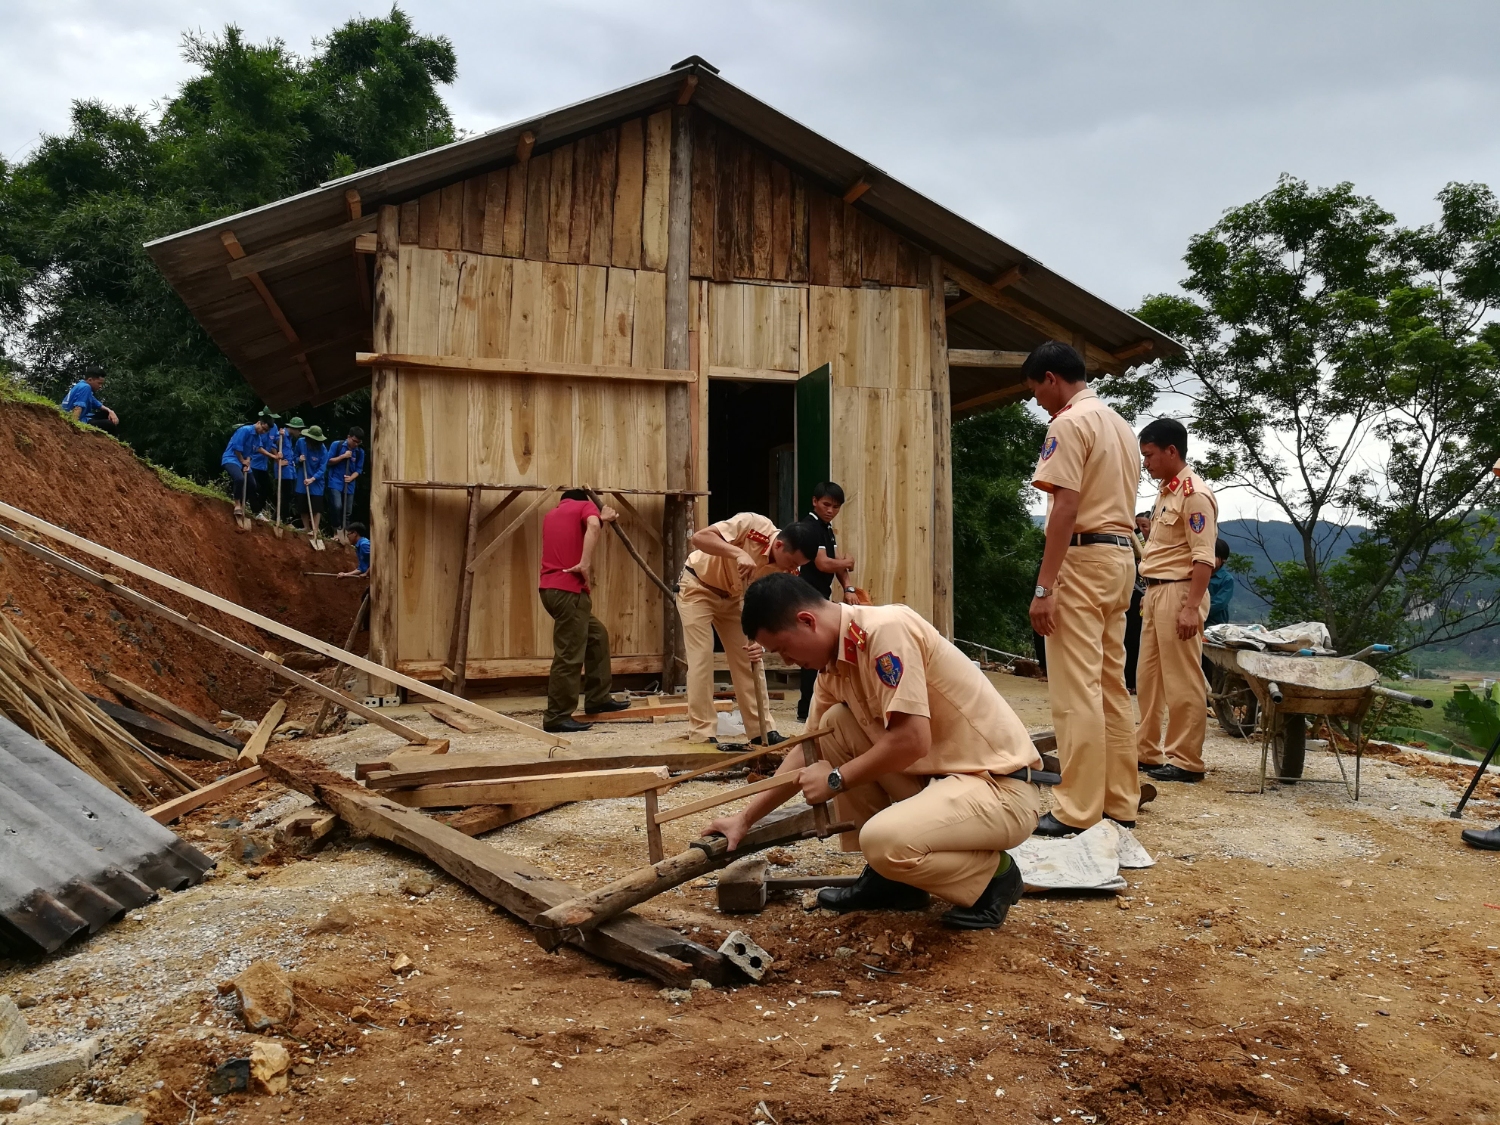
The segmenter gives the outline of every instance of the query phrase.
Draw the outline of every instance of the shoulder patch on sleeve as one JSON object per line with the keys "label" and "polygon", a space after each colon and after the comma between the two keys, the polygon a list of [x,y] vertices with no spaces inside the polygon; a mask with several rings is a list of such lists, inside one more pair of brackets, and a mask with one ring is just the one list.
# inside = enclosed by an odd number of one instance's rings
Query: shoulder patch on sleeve
{"label": "shoulder patch on sleeve", "polygon": [[1057,438],[1049,435],[1044,441],[1041,452],[1041,460],[1046,461],[1055,453],[1058,443]]}
{"label": "shoulder patch on sleeve", "polygon": [[1204,530],[1206,523],[1205,517],[1202,513],[1194,512],[1189,516],[1189,524],[1193,532],[1200,533]]}
{"label": "shoulder patch on sleeve", "polygon": [[899,685],[903,672],[903,666],[901,660],[892,652],[886,652],[876,658],[875,665],[877,674],[881,681],[889,687],[895,688]]}

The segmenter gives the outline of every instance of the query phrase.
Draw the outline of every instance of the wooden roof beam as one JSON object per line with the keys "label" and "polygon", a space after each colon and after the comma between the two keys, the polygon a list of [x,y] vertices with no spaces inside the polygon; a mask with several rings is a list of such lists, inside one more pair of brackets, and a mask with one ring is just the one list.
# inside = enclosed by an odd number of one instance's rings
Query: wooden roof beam
{"label": "wooden roof beam", "polygon": [[688,105],[692,98],[699,82],[698,74],[686,75],[679,89],[676,99],[676,105]]}
{"label": "wooden roof beam", "polygon": [[[1023,262],[1013,266],[999,274],[989,284],[992,289],[1001,290],[1017,283],[1025,278],[1029,271],[1029,265]],[[950,316],[979,301],[980,299],[971,295],[963,297],[945,307],[945,315]]]}
{"label": "wooden roof beam", "polygon": [[[258,272],[249,272],[243,277],[250,282],[277,326],[289,343],[299,349],[291,356],[301,368],[311,391],[315,395],[321,393],[317,381],[298,336]],[[220,239],[232,259],[247,260],[245,251],[232,231],[226,230],[220,233]]]}
{"label": "wooden roof beam", "polygon": [[515,157],[518,163],[524,164],[529,161],[536,142],[536,136],[532,131],[528,130],[522,133],[518,139],[515,152]]}
{"label": "wooden roof beam", "polygon": [[400,368],[435,372],[525,376],[548,376],[573,379],[580,378],[603,378],[631,381],[692,383],[697,381],[697,373],[689,369],[652,368],[527,360],[357,352],[355,358],[356,365],[364,367]]}
{"label": "wooden roof beam", "polygon": [[848,186],[842,194],[843,203],[852,204],[870,189],[871,185],[869,175],[865,173]]}
{"label": "wooden roof beam", "polygon": [[1155,347],[1155,342],[1150,340],[1143,340],[1113,353],[1115,359],[1122,363],[1137,356],[1146,355],[1153,351]]}
{"label": "wooden roof beam", "polygon": [[983,406],[997,405],[1014,400],[1024,399],[1029,392],[1026,382],[1022,382],[981,394],[953,404],[952,411],[954,415]]}
{"label": "wooden roof beam", "polygon": [[[1071,341],[1075,332],[944,259],[943,272],[969,294],[1015,320],[1052,339]],[[1112,372],[1120,370],[1120,362],[1112,353],[1086,342],[1083,357],[1087,366]]]}
{"label": "wooden roof beam", "polygon": [[948,360],[950,367],[1019,369],[1030,353],[1022,351],[975,349],[961,349],[949,348],[948,353]]}
{"label": "wooden roof beam", "polygon": [[282,267],[314,255],[354,243],[358,236],[374,232],[377,216],[372,215],[357,217],[337,227],[296,238],[249,255],[242,253],[228,267],[230,277],[237,279]]}

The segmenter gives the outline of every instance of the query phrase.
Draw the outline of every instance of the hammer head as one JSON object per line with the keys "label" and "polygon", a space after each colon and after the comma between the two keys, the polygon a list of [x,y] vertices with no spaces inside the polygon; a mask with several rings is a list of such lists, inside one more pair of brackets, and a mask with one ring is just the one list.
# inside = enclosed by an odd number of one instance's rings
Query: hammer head
{"label": "hammer head", "polygon": [[720,873],[717,890],[718,906],[721,912],[732,913],[758,913],[765,907],[767,900],[767,881],[768,860],[762,856],[750,856],[730,864]]}

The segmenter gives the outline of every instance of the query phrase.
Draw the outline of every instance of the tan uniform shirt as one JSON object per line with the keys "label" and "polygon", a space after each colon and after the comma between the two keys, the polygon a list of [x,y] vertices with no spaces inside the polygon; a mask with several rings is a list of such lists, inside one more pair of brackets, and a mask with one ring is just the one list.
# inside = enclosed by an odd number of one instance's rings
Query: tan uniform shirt
{"label": "tan uniform shirt", "polygon": [[931,752],[902,771],[912,775],[939,775],[989,772],[1000,776],[1028,766],[1037,767],[1041,761],[1023,724],[980,669],[915,611],[904,605],[856,606],[841,604],[841,637],[837,659],[818,676],[806,729],[817,729],[826,710],[838,702],[845,703],[873,742],[882,735],[893,712],[929,717],[931,723]]}
{"label": "tan uniform shirt", "polygon": [[1217,504],[1213,492],[1200,475],[1185,465],[1178,475],[1163,483],[1153,508],[1151,531],[1138,569],[1143,577],[1163,579],[1190,579],[1194,563],[1205,563],[1212,567],[1216,564]]}
{"label": "tan uniform shirt", "polygon": [[1133,516],[1139,476],[1139,444],[1133,431],[1117,413],[1101,401],[1092,389],[1086,387],[1053,417],[1046,434],[1032,482],[1035,487],[1049,494],[1048,519],[1053,506],[1051,494],[1059,487],[1080,493],[1079,509],[1075,526],[1076,533],[1110,533],[1128,536],[1134,527]]}
{"label": "tan uniform shirt", "polygon": [[[707,529],[718,533],[727,542],[746,551],[756,562],[756,577],[760,577],[770,565],[770,550],[779,530],[770,518],[752,512],[742,512],[711,525]],[[736,594],[742,590],[736,559],[714,555],[698,550],[689,555],[686,565],[705,584],[723,593]]]}

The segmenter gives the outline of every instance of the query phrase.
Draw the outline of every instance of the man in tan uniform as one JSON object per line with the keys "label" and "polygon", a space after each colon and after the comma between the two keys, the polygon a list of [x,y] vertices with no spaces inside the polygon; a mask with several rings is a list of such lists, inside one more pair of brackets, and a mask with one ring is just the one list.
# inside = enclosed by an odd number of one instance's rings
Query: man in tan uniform
{"label": "man in tan uniform", "polygon": [[808,528],[795,523],[779,531],[769,518],[755,513],[743,512],[695,532],[689,543],[695,550],[689,555],[679,582],[678,611],[683,625],[686,654],[690,743],[716,743],[717,715],[713,700],[713,635],[716,630],[724,649],[745,728],[756,744],[774,744],[784,740],[773,730],[761,731],[759,715],[765,694],[764,675],[753,676],[745,638],[739,627],[743,588],[761,574],[776,571],[795,571],[817,555]]}
{"label": "man in tan uniform", "polygon": [[[807,767],[800,747],[788,753],[777,773],[799,773],[800,790],[809,803],[834,802],[835,819],[859,826],[842,840],[846,851],[863,851],[868,866],[853,886],[820,891],[819,904],[835,910],[925,908],[930,893],[955,905],[942,918],[949,926],[978,929],[999,926],[1022,893],[1021,875],[1006,852],[1028,838],[1041,809],[1040,795],[1032,776],[1043,764],[1022,723],[974,663],[907,605],[869,606],[827,602],[812,586],[792,576],[772,575],[755,582],[746,594],[741,626],[758,644],[804,667],[819,668],[807,729],[827,732],[817,740],[822,760]],[[714,821],[706,830],[726,836],[732,848],[759,819],[790,797],[791,790],[774,790],[755,796],[743,811]]]}
{"label": "man in tan uniform", "polygon": [[1040,818],[1037,834],[1059,836],[1086,830],[1105,817],[1133,827],[1141,793],[1135,761],[1134,719],[1124,679],[1124,630],[1135,574],[1131,537],[1139,472],[1136,437],[1127,424],[1087,386],[1083,360],[1070,346],[1049,340],[1029,355],[1021,370],[1038,404],[1052,416],[1032,484],[1049,495],[1045,548],[1030,616],[1035,630],[1046,638],[1049,690],[1063,781],[1053,790],[1057,810]]}
{"label": "man in tan uniform", "polygon": [[1142,613],[1142,638],[1137,679],[1141,721],[1137,734],[1139,768],[1159,781],[1198,782],[1204,775],[1203,747],[1206,730],[1206,683],[1201,665],[1203,624],[1209,611],[1208,584],[1216,565],[1217,511],[1215,496],[1201,477],[1186,464],[1187,430],[1174,419],[1158,419],[1140,431],[1140,448],[1147,472],[1162,485],[1152,513],[1152,532],[1139,567],[1147,586]]}

